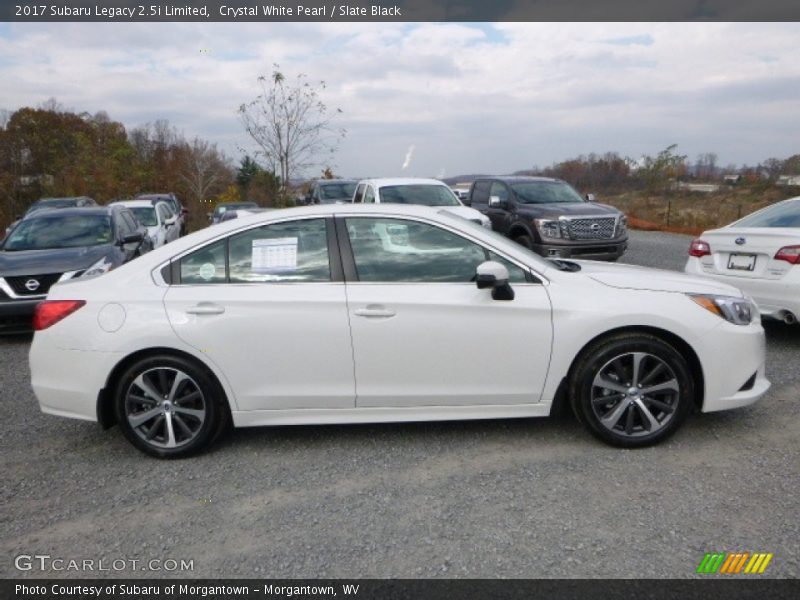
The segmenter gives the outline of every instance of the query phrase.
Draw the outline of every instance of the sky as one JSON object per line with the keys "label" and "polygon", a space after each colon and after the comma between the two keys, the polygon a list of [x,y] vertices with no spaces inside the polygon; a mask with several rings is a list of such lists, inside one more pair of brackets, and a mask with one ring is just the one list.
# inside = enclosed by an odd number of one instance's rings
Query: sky
{"label": "sky", "polygon": [[323,99],[329,107],[343,110],[336,123],[348,131],[331,166],[337,175],[353,177],[406,175],[448,177],[471,173],[507,173],[536,166],[542,167],[583,154],[613,151],[633,159],[657,153],[672,144],[692,161],[701,153],[716,152],[719,166],[749,164],[800,153],[800,23],[507,23],[0,23],[0,110],[37,106],[53,98],[70,110],[93,113],[103,110],[129,128],[165,118],[188,138],[198,136],[215,143],[235,161],[255,149],[237,115],[237,108],[258,95],[257,76],[271,73],[276,62],[289,78],[302,73],[312,82],[325,80]]}

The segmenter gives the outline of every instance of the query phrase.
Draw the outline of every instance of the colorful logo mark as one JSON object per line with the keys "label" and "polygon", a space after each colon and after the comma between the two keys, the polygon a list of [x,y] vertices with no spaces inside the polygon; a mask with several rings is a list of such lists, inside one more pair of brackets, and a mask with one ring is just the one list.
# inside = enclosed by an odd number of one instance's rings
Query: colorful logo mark
{"label": "colorful logo mark", "polygon": [[706,553],[703,559],[697,567],[696,573],[701,574],[763,574],[773,557],[773,553],[759,553],[738,552],[734,553]]}

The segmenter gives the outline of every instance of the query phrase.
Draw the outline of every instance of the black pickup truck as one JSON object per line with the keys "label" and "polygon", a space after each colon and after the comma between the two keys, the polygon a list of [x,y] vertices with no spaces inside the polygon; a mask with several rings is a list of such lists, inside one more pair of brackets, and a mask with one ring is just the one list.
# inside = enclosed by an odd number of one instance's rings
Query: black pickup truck
{"label": "black pickup truck", "polygon": [[464,203],[489,217],[493,229],[545,257],[611,260],[617,260],[627,249],[626,217],[614,207],[594,202],[591,193],[585,199],[568,184],[561,180],[541,177],[500,176],[480,178],[472,183],[468,199]]}

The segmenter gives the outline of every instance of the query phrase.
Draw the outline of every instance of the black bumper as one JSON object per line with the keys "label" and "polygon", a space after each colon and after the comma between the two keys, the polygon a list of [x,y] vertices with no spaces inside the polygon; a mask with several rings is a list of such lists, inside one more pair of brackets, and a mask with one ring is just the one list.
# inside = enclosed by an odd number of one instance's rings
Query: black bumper
{"label": "black bumper", "polygon": [[627,239],[622,241],[613,241],[609,240],[608,242],[596,241],[590,244],[572,244],[568,245],[546,244],[533,244],[533,250],[545,258],[564,258],[583,259],[606,260],[615,260],[621,257],[627,249],[628,244]]}
{"label": "black bumper", "polygon": [[14,300],[0,301],[0,334],[28,333],[32,331],[32,318],[35,308],[43,299],[38,297],[37,299]]}

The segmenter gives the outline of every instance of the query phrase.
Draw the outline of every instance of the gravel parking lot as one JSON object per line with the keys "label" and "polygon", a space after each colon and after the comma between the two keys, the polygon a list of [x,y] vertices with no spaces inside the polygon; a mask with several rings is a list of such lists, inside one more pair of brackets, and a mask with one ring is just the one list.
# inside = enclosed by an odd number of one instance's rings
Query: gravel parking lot
{"label": "gravel parking lot", "polygon": [[[42,415],[30,389],[27,362],[29,337],[0,338],[0,389],[4,418],[1,430],[0,545],[3,555],[0,577],[54,576],[329,577],[691,577],[706,551],[774,552],[767,574],[773,577],[800,577],[800,501],[797,494],[800,477],[800,328],[768,323],[768,375],[774,387],[758,405],[732,412],[691,416],[677,435],[658,447],[632,451],[609,448],[594,439],[570,418],[398,425],[287,427],[238,430],[199,458],[168,462],[150,459],[133,449],[115,429],[103,431],[96,425]],[[690,237],[633,231],[630,251],[622,261],[671,269],[682,269]],[[17,571],[14,556],[44,554],[54,558],[143,561],[118,572]],[[193,560],[193,571],[141,570],[152,559]]]}

